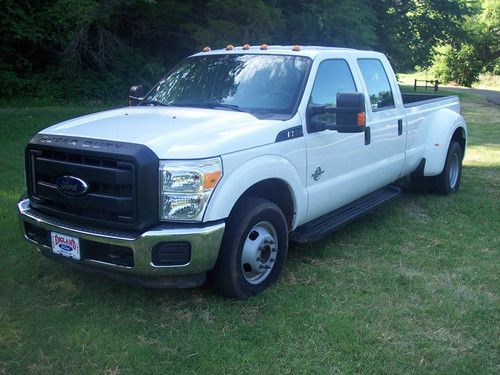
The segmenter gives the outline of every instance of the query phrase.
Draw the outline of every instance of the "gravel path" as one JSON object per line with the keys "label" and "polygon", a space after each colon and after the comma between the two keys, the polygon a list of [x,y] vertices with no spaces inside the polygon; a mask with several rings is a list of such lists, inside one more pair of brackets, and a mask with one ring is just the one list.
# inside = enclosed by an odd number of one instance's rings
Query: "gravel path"
{"label": "gravel path", "polygon": [[461,92],[465,91],[480,95],[486,98],[486,100],[497,105],[500,105],[500,91],[490,90],[467,88],[448,86],[441,86],[439,87],[448,90]]}

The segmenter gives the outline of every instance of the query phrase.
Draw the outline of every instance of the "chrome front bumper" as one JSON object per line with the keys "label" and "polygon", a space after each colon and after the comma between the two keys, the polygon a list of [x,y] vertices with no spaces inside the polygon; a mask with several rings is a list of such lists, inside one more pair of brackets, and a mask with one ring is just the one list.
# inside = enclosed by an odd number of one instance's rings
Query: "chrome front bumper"
{"label": "chrome front bumper", "polygon": [[[193,227],[161,225],[141,234],[133,234],[125,232],[112,232],[74,226],[31,209],[28,198],[18,202],[18,209],[23,228],[25,238],[30,242],[35,244],[45,255],[74,265],[78,268],[111,276],[118,273],[121,280],[142,284],[149,284],[145,282],[137,282],[142,279],[153,281],[150,286],[155,286],[154,279],[174,277],[182,277],[191,275],[197,276],[195,284],[200,284],[204,281],[205,273],[213,268],[216,262],[225,226],[224,222],[220,222],[206,226]],[[53,231],[96,243],[119,246],[132,249],[133,255],[133,266],[129,267],[85,258],[79,261],[74,261],[53,255],[50,247],[35,240],[27,235],[25,222],[49,232]],[[182,265],[162,266],[154,265],[152,261],[152,249],[155,245],[166,242],[189,242],[191,249],[191,256],[189,262]],[[164,286],[183,286],[175,284],[166,282]]]}

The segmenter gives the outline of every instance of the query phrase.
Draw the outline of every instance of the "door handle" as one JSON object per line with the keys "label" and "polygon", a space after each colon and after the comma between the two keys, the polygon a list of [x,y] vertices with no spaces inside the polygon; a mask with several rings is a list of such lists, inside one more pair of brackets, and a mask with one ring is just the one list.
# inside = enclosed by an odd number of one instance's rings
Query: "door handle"
{"label": "door handle", "polygon": [[403,121],[404,120],[400,119],[398,121],[398,136],[402,135],[403,131]]}

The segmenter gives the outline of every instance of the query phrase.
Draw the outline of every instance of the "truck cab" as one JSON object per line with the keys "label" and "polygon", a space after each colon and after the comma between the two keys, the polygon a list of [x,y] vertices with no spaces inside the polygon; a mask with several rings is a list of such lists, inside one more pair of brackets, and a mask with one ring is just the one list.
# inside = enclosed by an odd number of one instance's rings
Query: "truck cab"
{"label": "truck cab", "polygon": [[285,263],[289,241],[304,242],[313,241],[331,233],[372,209],[399,196],[401,191],[393,183],[408,176],[413,189],[441,194],[455,193],[459,188],[462,162],[466,147],[467,131],[457,96],[402,94],[389,61],[382,53],[327,47],[271,46],[244,46],[213,50],[207,49],[184,60],[146,94],[135,86],[131,100],[135,105],[85,116],[54,125],[35,135],[26,148],[27,194],[18,204],[25,237],[37,246],[44,255],[84,270],[154,287],[190,287],[202,284],[208,276],[217,290],[228,297],[247,298],[263,290],[277,280]]}

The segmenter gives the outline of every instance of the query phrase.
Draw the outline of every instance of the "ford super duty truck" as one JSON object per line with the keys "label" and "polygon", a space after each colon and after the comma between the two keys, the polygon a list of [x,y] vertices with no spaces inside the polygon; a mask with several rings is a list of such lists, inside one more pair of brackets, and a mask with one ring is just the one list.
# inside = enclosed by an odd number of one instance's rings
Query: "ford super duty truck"
{"label": "ford super duty truck", "polygon": [[401,190],[393,183],[407,176],[413,189],[440,194],[455,193],[459,187],[467,137],[467,129],[457,96],[401,94],[395,75],[386,57],[377,52],[324,47],[266,46],[244,46],[212,51],[208,48],[184,60],[145,95],[139,85],[131,89],[131,106],[88,115],[56,124],[35,135],[25,149],[27,194],[17,204],[26,239],[35,244],[43,254],[81,269],[106,275],[122,280],[156,287],[193,287],[203,284],[208,276],[220,293],[230,297],[245,298],[260,292],[276,280],[284,267],[289,241],[306,242],[321,238],[370,210],[399,196]]}

